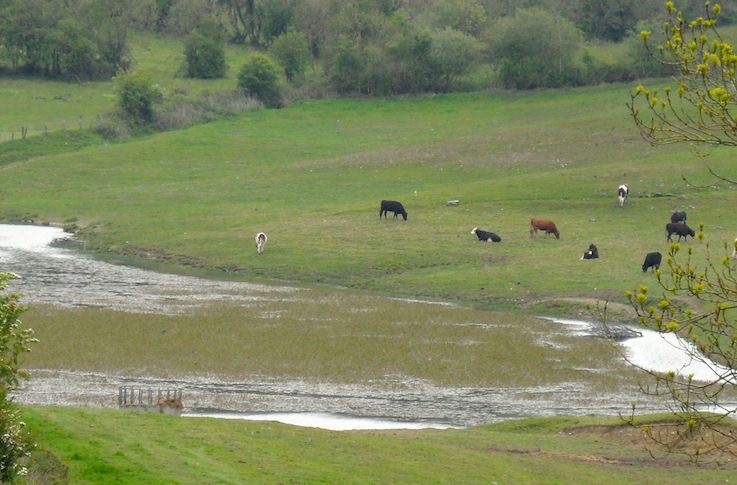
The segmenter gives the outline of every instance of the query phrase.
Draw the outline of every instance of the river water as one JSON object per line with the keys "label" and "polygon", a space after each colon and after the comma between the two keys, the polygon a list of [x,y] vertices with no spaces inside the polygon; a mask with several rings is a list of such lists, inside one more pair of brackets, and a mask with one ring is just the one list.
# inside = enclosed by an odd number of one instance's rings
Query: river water
{"label": "river water", "polygon": [[[52,369],[31,369],[32,378],[14,397],[19,403],[113,407],[117,405],[118,386],[157,388],[177,387],[186,397],[184,415],[273,420],[294,424],[332,429],[438,428],[467,426],[527,416],[578,415],[614,415],[628,412],[630,401],[638,400],[641,412],[665,410],[663,403],[649,402],[637,393],[623,395],[592,393],[576,382],[529,388],[442,388],[427,382],[399,379],[391,388],[366,385],[340,385],[264,379],[253,382],[226,382],[217,378],[187,377],[169,380],[89,373]],[[299,288],[218,281],[159,273],[98,261],[79,252],[54,246],[54,240],[68,237],[60,228],[0,224],[0,270],[13,272],[21,277],[11,282],[11,289],[21,291],[24,304],[38,303],[75,307],[98,307],[124,311],[175,314],[208,302],[223,301],[244,304],[260,300],[277,300],[286,303],[299,295]],[[685,367],[689,360],[673,349],[678,347],[655,333],[644,332],[642,337],[625,340],[622,344],[629,360],[639,366],[654,371],[678,370],[683,373],[709,371]],[[577,334],[588,335],[590,324],[581,321],[556,319]]]}

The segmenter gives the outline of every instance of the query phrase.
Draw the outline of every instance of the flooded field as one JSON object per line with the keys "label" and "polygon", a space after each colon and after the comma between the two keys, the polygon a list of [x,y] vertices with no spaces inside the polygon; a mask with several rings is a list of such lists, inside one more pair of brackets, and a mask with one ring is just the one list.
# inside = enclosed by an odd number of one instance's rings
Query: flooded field
{"label": "flooded field", "polygon": [[[588,380],[560,380],[555,384],[487,386],[441,386],[420,378],[397,374],[352,384],[251,375],[246,379],[231,379],[215,373],[209,375],[181,373],[175,376],[148,375],[144,370],[128,373],[112,372],[87,372],[58,367],[31,369],[33,378],[15,396],[17,403],[115,407],[119,386],[183,389],[186,416],[214,415],[226,418],[270,419],[334,429],[396,427],[433,427],[468,426],[519,417],[563,415],[614,415],[629,412],[630,402],[637,400],[640,412],[664,410],[664,403],[645,400],[635,382],[603,391]],[[181,315],[201,306],[215,302],[253,308],[263,322],[280,317],[297,304],[314,297],[310,290],[287,287],[213,281],[198,278],[163,274],[98,261],[73,251],[51,246],[53,239],[67,237],[59,228],[0,225],[0,270],[17,273],[21,277],[13,281],[11,289],[21,291],[25,303],[57,306],[63,308],[98,308],[125,312]],[[653,370],[668,370],[683,365],[676,355],[663,360],[664,351],[658,351],[659,341],[671,350],[673,346],[656,335],[626,340],[623,346],[629,359],[641,367]],[[542,349],[571,345],[572,339],[591,338],[590,323],[561,320],[535,338]],[[407,315],[426,319],[428,304],[449,312],[463,310],[441,302],[402,300]],[[595,376],[615,370],[609,358],[598,361],[594,358],[577,373]],[[496,324],[460,322],[479,331],[491,331]],[[470,337],[459,344],[470,349],[480,343]],[[399,324],[406,328],[414,327],[415,322],[402,320]],[[347,309],[357,315],[372,309]],[[644,344],[647,351],[638,350],[637,342]],[[315,321],[331,317],[315,317]]]}

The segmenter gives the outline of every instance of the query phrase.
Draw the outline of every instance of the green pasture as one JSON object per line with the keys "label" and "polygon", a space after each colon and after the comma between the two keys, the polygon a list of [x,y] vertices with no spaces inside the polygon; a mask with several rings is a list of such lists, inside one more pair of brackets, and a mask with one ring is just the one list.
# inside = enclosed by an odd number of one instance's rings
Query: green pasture
{"label": "green pasture", "polygon": [[[88,247],[108,257],[124,257],[142,264],[159,262],[176,271],[194,270],[218,277],[257,278],[337,285],[402,295],[431,297],[502,307],[554,297],[622,298],[623,290],[655,280],[639,270],[646,252],[667,249],[664,227],[673,209],[687,209],[692,227],[704,222],[707,242],[687,242],[698,247],[734,239],[730,208],[735,202],[735,191],[697,188],[685,184],[683,176],[698,186],[713,183],[706,170],[706,162],[728,176],[737,177],[726,152],[711,153],[706,161],[687,147],[650,148],[638,136],[624,106],[632,86],[617,85],[573,90],[439,96],[412,99],[312,101],[300,103],[281,110],[263,110],[191,128],[111,145],[97,145],[60,155],[42,156],[9,164],[1,169],[6,188],[0,195],[0,217],[26,214],[37,221],[78,224]],[[553,218],[561,232],[561,239],[529,238],[530,217]],[[409,213],[409,220],[378,220],[380,199],[402,200]],[[476,226],[499,233],[501,244],[480,244],[469,231]],[[257,256],[252,236],[263,229],[270,237],[265,255]],[[625,208],[617,206],[615,190],[623,182],[630,184],[631,196]],[[599,246],[600,261],[578,260],[591,241]],[[461,200],[457,208],[445,205],[449,199]]]}
{"label": "green pasture", "polygon": [[[671,456],[666,467],[656,460],[639,444],[618,440],[616,431],[623,423],[617,418],[602,421],[589,418],[557,418],[524,420],[460,430],[391,431],[387,432],[336,432],[270,423],[260,423],[202,418],[178,418],[161,415],[110,410],[31,407],[23,409],[24,419],[35,433],[38,449],[33,458],[37,464],[29,478],[30,483],[49,483],[65,474],[70,483],[385,483],[544,483],[726,483],[734,477],[734,467],[715,468],[691,466],[683,457]],[[586,432],[586,427],[594,424],[611,432]]]}
{"label": "green pasture", "polygon": [[[50,81],[35,78],[7,77],[0,80],[0,96],[3,101],[0,113],[0,142],[21,138],[21,128],[28,129],[28,136],[41,135],[59,130],[78,130],[88,128],[98,115],[116,110],[117,96],[115,81],[75,83]],[[137,32],[129,38],[133,61],[130,71],[143,74],[160,87],[166,96],[175,93],[198,95],[207,92],[229,91],[235,89],[237,73],[245,60],[246,51],[244,47],[227,44],[225,51],[228,68],[225,78],[213,80],[186,79],[182,76],[180,67],[184,59],[184,44],[182,39],[162,37]]]}

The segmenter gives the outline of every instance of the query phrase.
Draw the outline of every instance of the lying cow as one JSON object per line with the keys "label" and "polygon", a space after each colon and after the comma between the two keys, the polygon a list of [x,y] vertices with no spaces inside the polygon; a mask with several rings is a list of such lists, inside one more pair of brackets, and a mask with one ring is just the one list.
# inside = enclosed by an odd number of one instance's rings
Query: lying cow
{"label": "lying cow", "polygon": [[678,241],[680,242],[682,238],[690,236],[693,238],[695,237],[695,232],[683,222],[679,222],[675,223],[670,223],[666,224],[667,241],[672,241],[671,237],[673,233],[679,236]]}
{"label": "lying cow", "polygon": [[530,237],[537,234],[537,230],[545,231],[546,238],[550,234],[554,234],[557,240],[558,238],[559,240],[560,234],[556,226],[552,221],[543,219],[536,219],[532,218],[530,224],[531,227],[530,232]]}
{"label": "lying cow", "polygon": [[598,250],[596,246],[592,243],[589,247],[587,251],[583,254],[581,258],[582,260],[589,259],[598,259],[599,257]]}
{"label": "lying cow", "polygon": [[645,260],[642,266],[642,271],[645,272],[650,268],[653,268],[653,272],[658,269],[660,265],[662,260],[662,256],[660,252],[652,252],[646,254]]}
{"label": "lying cow", "polygon": [[623,184],[618,187],[617,193],[618,195],[618,199],[620,207],[624,207],[623,206],[628,196],[629,191],[628,186],[627,184]]}
{"label": "lying cow", "polygon": [[401,203],[397,201],[386,200],[382,200],[381,202],[379,216],[380,214],[380,220],[383,214],[385,218],[388,218],[388,212],[394,212],[394,218],[397,218],[398,213],[402,215],[404,220],[407,221],[408,215],[405,209]]}
{"label": "lying cow", "polygon": [[255,236],[257,251],[258,254],[262,254],[264,251],[267,240],[267,236],[264,232],[260,232]]}
{"label": "lying cow", "polygon": [[472,229],[471,234],[475,234],[479,241],[492,242],[501,242],[501,237],[494,233],[482,230],[476,227]]}
{"label": "lying cow", "polygon": [[671,223],[686,222],[687,218],[687,213],[684,211],[675,211],[671,216]]}

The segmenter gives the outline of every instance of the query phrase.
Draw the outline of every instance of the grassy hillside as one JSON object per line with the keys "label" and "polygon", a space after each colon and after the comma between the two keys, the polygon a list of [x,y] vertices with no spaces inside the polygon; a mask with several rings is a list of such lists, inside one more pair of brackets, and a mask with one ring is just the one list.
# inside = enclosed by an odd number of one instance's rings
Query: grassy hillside
{"label": "grassy hillside", "polygon": [[[97,115],[115,110],[117,98],[115,81],[69,83],[30,78],[3,78],[0,84],[0,94],[3,100],[3,108],[0,112],[0,142],[21,138],[21,128],[28,128],[28,136],[34,136],[63,129],[76,130],[89,127]],[[132,70],[143,74],[160,86],[167,96],[178,91],[194,95],[206,92],[228,91],[236,88],[236,77],[245,56],[245,48],[241,46],[226,45],[226,63],[229,67],[224,79],[208,80],[189,79],[182,77],[180,67],[184,59],[184,45],[182,39],[161,37],[139,33],[130,37],[130,45],[134,60]]]}
{"label": "grassy hillside", "polygon": [[[268,423],[241,422],[201,418],[177,418],[154,414],[62,408],[25,408],[24,416],[31,429],[42,430],[37,435],[40,450],[53,452],[68,468],[68,476],[71,483],[329,483],[670,483],[676,484],[725,482],[734,476],[734,468],[691,467],[684,459],[672,456],[667,467],[653,460],[635,436],[642,431],[601,427],[585,427],[603,422],[589,419],[560,418],[541,420],[525,420],[462,430],[442,430],[371,432],[335,432]],[[622,423],[615,419],[603,424],[616,425]],[[56,469],[46,461],[47,469]]]}
{"label": "grassy hillside", "polygon": [[[645,252],[667,249],[663,227],[673,209],[687,209],[691,224],[705,223],[709,240],[734,239],[727,213],[736,196],[733,192],[691,188],[681,180],[683,174],[696,183],[708,183],[705,162],[686,147],[651,148],[639,139],[623,105],[630,86],[608,86],[566,91],[544,91],[521,94],[477,94],[372,101],[330,100],[301,103],[282,110],[251,112],[238,117],[120,144],[92,146],[72,153],[33,158],[1,168],[7,187],[0,196],[0,216],[28,213],[35,219],[57,222],[73,221],[84,227],[88,247],[127,256],[158,260],[221,275],[328,283],[392,293],[505,305],[552,296],[620,296],[623,289],[651,279],[640,273]],[[558,222],[561,240],[529,239],[529,218],[542,216]],[[402,200],[409,211],[409,221],[378,219],[378,204],[384,198]],[[479,244],[469,232],[475,226],[499,233],[504,240],[498,245]],[[729,176],[736,176],[726,153],[713,153],[707,162]],[[251,238],[260,229],[271,235],[265,256],[257,257]],[[616,205],[616,186],[627,181],[633,195],[624,210]],[[590,263],[578,259],[591,241],[598,245],[602,259]],[[444,205],[448,199],[460,199],[458,208]]]}

